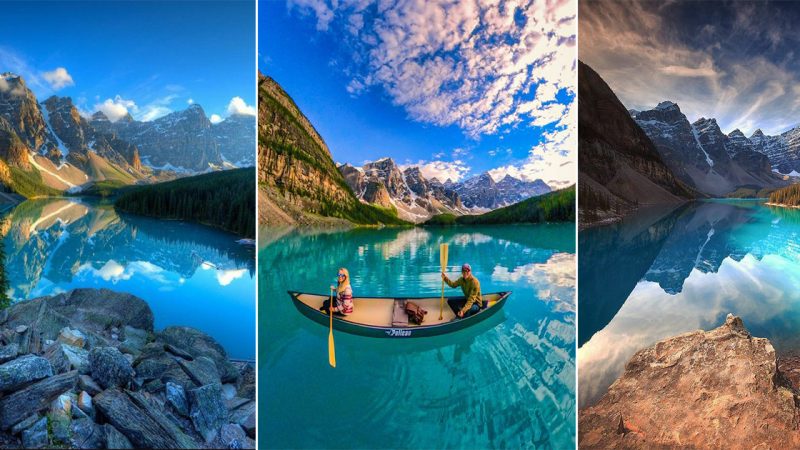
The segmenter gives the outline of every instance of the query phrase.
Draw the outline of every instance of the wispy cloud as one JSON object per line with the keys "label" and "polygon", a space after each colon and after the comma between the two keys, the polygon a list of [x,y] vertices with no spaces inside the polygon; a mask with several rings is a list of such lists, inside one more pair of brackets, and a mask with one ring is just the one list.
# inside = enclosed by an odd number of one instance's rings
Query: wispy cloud
{"label": "wispy cloud", "polygon": [[580,58],[595,69],[609,84],[623,103],[629,108],[648,109],[665,99],[677,102],[690,121],[703,117],[715,117],[725,133],[737,128],[748,134],[761,127],[767,133],[778,133],[798,124],[800,113],[800,63],[795,56],[800,40],[795,26],[800,17],[800,9],[790,3],[767,3],[758,5],[742,2],[719,3],[614,1],[610,2],[580,2]]}
{"label": "wispy cloud", "polygon": [[444,126],[455,125],[472,137],[497,133],[502,127],[546,125],[557,112],[552,103],[563,103],[555,97],[560,92],[574,95],[576,13],[573,1],[561,0],[546,3],[530,1],[488,3],[473,1],[403,1],[395,3],[347,0],[341,1],[289,0],[289,10],[316,17],[318,30],[341,31],[353,53],[352,57],[356,64],[347,71],[354,74],[346,89],[353,95],[371,86],[381,87],[396,105],[402,106],[413,120]]}

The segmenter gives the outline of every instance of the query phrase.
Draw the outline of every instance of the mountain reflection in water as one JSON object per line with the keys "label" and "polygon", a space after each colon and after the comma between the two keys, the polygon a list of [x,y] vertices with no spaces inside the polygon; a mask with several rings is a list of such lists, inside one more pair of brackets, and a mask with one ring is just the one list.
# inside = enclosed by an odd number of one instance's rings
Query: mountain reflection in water
{"label": "mountain reflection in water", "polygon": [[579,376],[579,407],[592,405],[622,372],[625,364],[635,352],[665,338],[697,329],[707,330],[720,325],[728,312],[740,315],[753,335],[771,339],[779,355],[800,352],[800,211],[766,206],[755,200],[716,200],[690,203],[674,210],[646,210],[633,215],[615,225],[582,231],[579,237]]}
{"label": "mountain reflection in water", "polygon": [[147,301],[153,310],[157,329],[172,325],[192,326],[210,334],[220,342],[233,357],[253,358],[255,353],[254,250],[236,244],[237,236],[201,225],[178,221],[168,221],[117,213],[112,206],[92,199],[57,198],[28,200],[6,213],[0,224],[0,230],[3,234],[6,256],[5,267],[11,297],[19,300],[57,293],[80,287],[106,288],[132,293]]}

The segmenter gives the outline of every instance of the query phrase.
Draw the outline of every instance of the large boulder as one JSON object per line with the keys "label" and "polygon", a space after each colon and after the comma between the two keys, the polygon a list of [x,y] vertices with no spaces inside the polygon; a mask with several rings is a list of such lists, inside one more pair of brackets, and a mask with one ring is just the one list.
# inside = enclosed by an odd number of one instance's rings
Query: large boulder
{"label": "large boulder", "polygon": [[667,339],[636,353],[627,364],[624,372],[595,405],[582,409],[579,415],[579,445],[581,449],[629,448],[635,449],[666,448],[800,448],[800,434],[797,430],[798,399],[777,370],[775,350],[767,339],[751,337],[739,317],[729,315],[723,325],[709,332],[697,331]]}
{"label": "large boulder", "polygon": [[4,392],[13,391],[31,382],[53,375],[53,370],[49,361],[44,358],[32,355],[25,355],[0,365],[0,392]]}
{"label": "large boulder", "polygon": [[225,351],[222,346],[211,337],[201,331],[188,327],[183,327],[173,326],[165,329],[156,335],[156,340],[177,348],[194,358],[201,356],[209,357],[215,364],[223,383],[234,382],[238,379],[239,373],[229,360]]}
{"label": "large boulder", "polygon": [[134,372],[129,361],[117,348],[111,347],[98,347],[93,349],[89,354],[89,365],[92,378],[104,389],[115,387],[125,388],[129,385],[133,378]]}
{"label": "large boulder", "polygon": [[[153,314],[145,301],[132,295],[104,289],[76,289],[58,295],[42,297],[14,304],[7,309],[4,320],[0,321],[0,326],[13,329],[19,326],[31,327],[24,334],[34,335],[41,341],[58,339],[63,329],[79,330],[90,346],[105,345],[111,340],[104,337],[110,335],[109,330],[113,327],[121,328],[127,326],[153,332]],[[68,331],[67,335],[61,339],[73,342],[80,337]],[[32,347],[29,351],[37,350]]]}

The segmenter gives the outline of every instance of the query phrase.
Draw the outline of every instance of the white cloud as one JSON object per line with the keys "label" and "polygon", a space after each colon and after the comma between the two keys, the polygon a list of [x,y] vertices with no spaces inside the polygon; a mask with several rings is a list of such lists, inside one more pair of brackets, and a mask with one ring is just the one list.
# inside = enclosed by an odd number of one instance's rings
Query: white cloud
{"label": "white cloud", "polygon": [[94,111],[99,111],[104,113],[111,122],[115,122],[132,112],[138,111],[136,103],[132,100],[127,100],[118,95],[113,99],[106,99],[105,101],[94,106]]}
{"label": "white cloud", "polygon": [[125,266],[114,260],[108,260],[100,269],[96,269],[89,263],[85,263],[78,268],[78,273],[87,273],[111,283],[115,284],[121,281],[127,281],[137,275],[143,276],[162,284],[169,282],[164,275],[165,273],[163,269],[147,261],[134,261],[129,263]]}
{"label": "white cloud", "polygon": [[555,130],[542,134],[543,142],[535,146],[530,150],[528,158],[520,164],[512,164],[495,168],[489,171],[494,180],[500,180],[507,174],[523,180],[530,181],[541,179],[553,188],[563,188],[575,183],[577,176],[577,163],[575,155],[577,147],[577,131],[575,121],[574,100],[559,121]]}
{"label": "white cloud", "polygon": [[[473,137],[494,133],[507,126],[538,126],[558,120],[558,108],[550,105],[555,99],[555,93],[564,90],[574,96],[576,19],[575,1],[538,2],[526,0],[503,2],[452,1],[448,0],[391,2],[350,1],[289,0],[290,10],[295,7],[303,13],[316,16],[318,30],[334,29],[339,23],[348,33],[338,33],[354,51],[352,56],[356,66],[346,90],[355,95],[364,87],[381,86],[396,105],[402,106],[413,120],[444,126],[456,125]],[[377,18],[362,14],[364,9],[375,2],[380,13]],[[529,101],[524,94],[535,90],[537,98]],[[518,15],[525,16],[525,21],[516,21]]]}
{"label": "white cloud", "polygon": [[237,96],[232,98],[227,108],[228,115],[249,115],[254,116],[256,115],[256,111],[255,107],[246,104],[244,100],[240,97]]}
{"label": "white cloud", "polygon": [[217,114],[212,114],[209,119],[212,124],[216,124],[222,122],[223,120],[223,118]]}
{"label": "white cloud", "polygon": [[423,176],[427,179],[436,178],[442,183],[449,179],[454,182],[461,180],[470,172],[470,168],[465,165],[463,161],[459,160],[455,160],[451,162],[441,161],[421,161],[415,163],[399,166],[403,170],[408,167],[418,167]]}
{"label": "white cloud", "polygon": [[247,269],[238,269],[236,270],[218,270],[216,274],[217,281],[221,286],[225,286],[229,285],[233,281],[242,277],[247,273]]}
{"label": "white cloud", "polygon": [[65,87],[74,85],[74,82],[71,76],[64,67],[59,67],[52,71],[43,72],[42,76],[50,85],[52,89],[57,90],[61,89]]}

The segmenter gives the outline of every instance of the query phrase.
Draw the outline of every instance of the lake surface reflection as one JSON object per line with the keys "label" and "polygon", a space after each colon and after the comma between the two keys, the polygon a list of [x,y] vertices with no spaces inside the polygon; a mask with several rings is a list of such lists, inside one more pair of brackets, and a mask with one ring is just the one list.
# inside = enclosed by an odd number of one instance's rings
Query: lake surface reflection
{"label": "lake surface reflection", "polygon": [[591,405],[599,399],[622,372],[625,364],[635,352],[665,338],[697,329],[709,330],[722,324],[728,312],[741,316],[745,325],[754,336],[770,338],[779,355],[800,353],[800,211],[766,206],[755,200],[715,200],[687,204],[673,210],[655,209],[643,210],[614,225],[582,231],[579,236],[579,311],[579,407]]}
{"label": "lake surface reflection", "polygon": [[190,326],[202,330],[215,338],[233,358],[253,359],[255,355],[255,319],[254,278],[255,250],[237,244],[235,235],[204,226],[180,221],[167,221],[132,215],[119,215],[112,206],[92,199],[59,198],[27,200],[6,213],[1,223],[6,257],[5,267],[11,297],[17,300],[33,298],[83,287],[104,288],[131,293],[147,301],[153,311],[157,330],[172,325]]}

